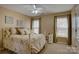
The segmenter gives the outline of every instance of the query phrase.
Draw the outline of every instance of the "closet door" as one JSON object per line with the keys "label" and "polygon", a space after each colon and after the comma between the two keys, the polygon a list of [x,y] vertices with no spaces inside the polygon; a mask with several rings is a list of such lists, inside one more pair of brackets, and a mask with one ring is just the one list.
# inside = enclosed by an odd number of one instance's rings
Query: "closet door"
{"label": "closet door", "polygon": [[79,42],[79,15],[76,15],[75,24],[75,35],[78,42]]}

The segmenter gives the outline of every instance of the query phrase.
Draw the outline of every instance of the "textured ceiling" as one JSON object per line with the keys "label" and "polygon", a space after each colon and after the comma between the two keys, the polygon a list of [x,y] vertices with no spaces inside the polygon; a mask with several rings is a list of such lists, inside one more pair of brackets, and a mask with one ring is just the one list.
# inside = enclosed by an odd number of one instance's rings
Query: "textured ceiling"
{"label": "textured ceiling", "polygon": [[[41,14],[45,14],[54,13],[63,12],[71,10],[74,5],[72,4],[36,4],[37,9],[38,8],[42,8],[40,11]],[[21,13],[25,15],[32,16],[38,16],[39,14],[39,13],[36,15],[32,13],[33,7],[33,5],[31,4],[8,4],[10,5],[6,4],[8,5],[4,4],[2,5],[0,5],[2,7],[4,7],[11,10]]]}

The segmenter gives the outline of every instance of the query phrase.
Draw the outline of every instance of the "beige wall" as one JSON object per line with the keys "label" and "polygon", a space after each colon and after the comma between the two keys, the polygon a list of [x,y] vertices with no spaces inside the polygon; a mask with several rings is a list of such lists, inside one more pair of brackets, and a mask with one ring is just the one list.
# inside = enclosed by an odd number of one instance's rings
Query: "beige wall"
{"label": "beige wall", "polygon": [[54,16],[50,15],[44,15],[46,16],[41,16],[41,33],[45,34],[52,33],[53,33],[53,29],[54,25],[53,27],[54,23]]}
{"label": "beige wall", "polygon": [[[26,28],[30,28],[30,25],[31,21],[30,17],[24,15],[17,12],[12,11],[5,8],[0,7],[0,47],[2,47],[2,38],[1,35],[2,35],[1,31],[2,33],[1,29],[5,27],[16,27],[16,20],[25,20],[26,22]],[[5,16],[9,16],[13,17],[14,21],[13,19],[14,23],[12,24],[5,24]]]}
{"label": "beige wall", "polygon": [[[6,26],[11,27],[16,27],[16,20],[25,20],[26,22],[27,27],[30,28],[30,17],[24,15],[10,10],[4,8],[0,8],[1,12],[1,18],[0,18],[2,22],[1,22],[3,26],[8,27]],[[9,26],[9,24],[5,24],[5,16],[12,16],[14,19],[14,24],[10,24]]]}

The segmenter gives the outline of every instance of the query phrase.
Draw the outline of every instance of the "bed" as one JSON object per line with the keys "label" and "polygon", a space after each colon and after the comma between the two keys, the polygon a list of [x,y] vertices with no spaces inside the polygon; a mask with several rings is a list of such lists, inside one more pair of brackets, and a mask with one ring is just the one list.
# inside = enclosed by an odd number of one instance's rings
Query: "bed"
{"label": "bed", "polygon": [[[20,35],[19,33],[19,35],[14,33],[12,34],[10,29],[12,28],[4,30],[4,34],[5,32],[3,42],[3,47],[10,50],[16,52],[14,53],[19,53],[26,54],[24,53],[28,54],[33,53],[38,53],[42,50],[46,43],[45,36],[42,34],[38,34],[31,32],[31,33],[28,31],[26,31],[30,33],[25,35],[23,33]],[[23,32],[23,31],[22,30],[22,32]]]}

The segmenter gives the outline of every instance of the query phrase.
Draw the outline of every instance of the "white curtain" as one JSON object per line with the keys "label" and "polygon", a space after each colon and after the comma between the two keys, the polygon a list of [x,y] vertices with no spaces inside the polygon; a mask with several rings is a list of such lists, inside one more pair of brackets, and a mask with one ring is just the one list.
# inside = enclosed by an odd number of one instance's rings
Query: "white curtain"
{"label": "white curtain", "polygon": [[67,18],[68,20],[67,16],[59,16],[61,17],[57,17],[56,30],[57,28],[56,32],[56,36],[59,37],[68,37],[68,22]]}
{"label": "white curtain", "polygon": [[40,20],[36,19],[32,21],[32,28],[33,32],[39,34],[39,21]]}

